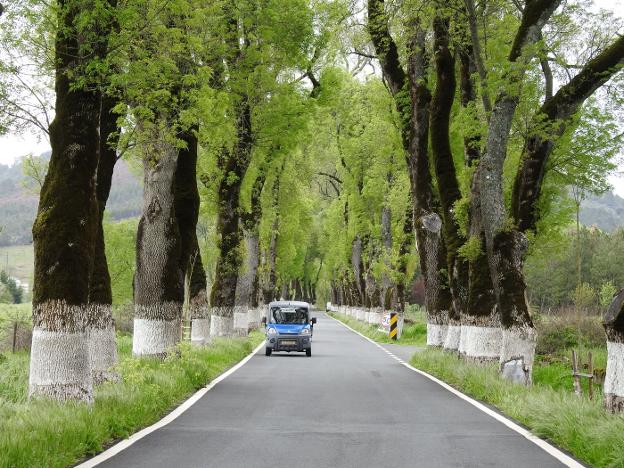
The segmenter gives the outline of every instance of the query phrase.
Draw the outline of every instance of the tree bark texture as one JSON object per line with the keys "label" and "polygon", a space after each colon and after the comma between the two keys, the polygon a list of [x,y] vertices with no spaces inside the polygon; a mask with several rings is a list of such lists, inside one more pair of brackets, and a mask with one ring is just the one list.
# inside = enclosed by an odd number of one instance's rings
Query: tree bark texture
{"label": "tree bark texture", "polygon": [[247,97],[243,97],[238,106],[238,112],[236,125],[237,131],[237,142],[232,150],[223,151],[219,159],[219,165],[222,172],[222,177],[218,192],[218,208],[217,231],[220,238],[219,243],[219,255],[216,266],[215,277],[211,292],[211,306],[212,310],[211,335],[216,336],[229,336],[236,332],[247,334],[246,313],[235,309],[235,294],[241,262],[241,250],[242,232],[240,220],[240,192],[241,184],[250,162],[252,144],[253,140],[251,118],[251,110]]}
{"label": "tree bark texture", "polygon": [[[438,227],[440,218],[435,211],[427,151],[428,147],[430,92],[427,84],[428,58],[425,46],[425,33],[416,19],[409,24],[413,35],[408,42],[408,70],[406,75],[400,63],[396,45],[390,33],[383,0],[368,0],[368,29],[376,52],[381,64],[384,77],[394,98],[396,107],[401,119],[401,133],[409,171],[414,208],[414,226],[427,297],[426,304],[428,315],[428,344],[443,346],[449,337],[447,347],[456,349],[459,345],[459,326],[454,326],[450,338],[448,335],[448,313],[452,306],[448,280],[446,273],[444,247]],[[438,266],[434,271],[426,271],[434,265]]]}
{"label": "tree bark texture", "polygon": [[450,290],[453,302],[449,312],[448,322],[450,327],[461,327],[461,313],[465,310],[468,293],[468,263],[459,256],[458,250],[466,241],[460,230],[454,215],[455,203],[462,198],[459,186],[449,138],[450,124],[450,116],[456,88],[455,71],[455,60],[449,49],[449,37],[450,19],[437,16],[434,20],[434,56],[436,75],[436,86],[430,106],[430,129],[432,153],[441,206],[443,239],[446,250],[446,265],[448,273]]}
{"label": "tree bark texture", "polygon": [[184,280],[185,266],[181,262],[181,238],[175,206],[175,181],[179,150],[165,139],[162,131],[152,130],[152,139],[144,144],[144,185],[143,212],[138,226],[136,252],[136,271],[134,281],[134,294],[135,312],[133,342],[133,353],[137,356],[164,357],[170,349],[179,342],[184,294]]}
{"label": "tree bark texture", "polygon": [[60,0],[57,6],[59,27],[55,38],[56,90],[55,117],[49,128],[52,153],[48,171],[41,192],[37,216],[33,226],[35,261],[33,300],[33,333],[30,363],[29,396],[92,402],[93,396],[88,339],[88,318],[89,284],[93,269],[94,244],[96,239],[98,211],[95,189],[95,180],[97,164],[99,112],[99,94],[96,90],[77,85],[74,76],[80,77],[87,60],[84,56],[84,35],[78,33],[75,22],[82,6],[72,0]]}
{"label": "tree bark texture", "polygon": [[416,23],[412,38],[408,45],[408,76],[410,83],[411,111],[409,147],[407,164],[410,176],[411,189],[414,205],[414,224],[421,267],[425,283],[425,300],[428,316],[428,333],[427,341],[429,346],[443,346],[449,349],[457,349],[459,345],[460,328],[458,324],[449,325],[449,313],[452,307],[452,297],[450,292],[446,256],[446,251],[442,237],[442,220],[435,210],[431,176],[429,165],[428,148],[431,96],[428,86],[427,77],[429,66],[425,43],[425,31]]}
{"label": "tree bark texture", "polygon": [[607,345],[608,355],[606,373],[603,389],[604,397],[604,405],[610,411],[616,413],[624,413],[624,312],[623,308],[624,302],[624,290],[620,290],[613,300],[604,316],[603,321],[607,337]]}
{"label": "tree bark texture", "polygon": [[197,184],[197,176],[198,140],[196,134],[198,128],[192,127],[178,135],[185,146],[179,150],[174,178],[175,212],[180,238],[180,257],[179,264],[189,284],[189,308],[191,324],[191,343],[202,345],[209,343],[210,315],[206,291],[207,287],[196,230],[199,213],[200,200]]}
{"label": "tree bark texture", "polygon": [[408,260],[415,241],[414,232],[414,227],[413,204],[410,204],[407,209],[405,214],[403,226],[403,239],[399,251],[399,257],[398,266],[399,280],[396,285],[397,306],[397,310],[400,314],[404,312],[407,301],[407,286],[408,280],[407,276]]}
{"label": "tree bark texture", "polygon": [[[502,334],[490,272],[486,253],[485,238],[481,218],[478,162],[481,156],[481,135],[464,135],[464,158],[466,167],[476,167],[472,180],[469,216],[468,237],[479,244],[479,252],[468,260],[468,283],[467,302],[461,312],[461,330],[459,352],[465,358],[479,362],[499,361]],[[472,42],[467,40],[459,48],[460,68],[459,66],[461,107],[468,109],[476,104],[476,91],[473,79],[476,59],[480,59],[480,52],[477,53],[478,37],[473,37]],[[483,104],[486,112],[492,111],[488,96],[483,94]],[[474,7],[472,0],[466,0],[474,15]],[[486,78],[485,73],[480,73],[484,85]],[[482,94],[488,92],[483,85]],[[476,20],[473,30],[476,36]],[[471,21],[471,36],[473,26]]]}
{"label": "tree bark texture", "polygon": [[487,257],[485,236],[481,220],[479,167],[478,165],[472,181],[471,193],[470,218],[469,234],[471,239],[479,243],[479,251],[469,262],[469,286],[467,307],[462,315],[462,325],[459,350],[462,356],[478,362],[499,361],[502,342],[502,333],[495,295]]}
{"label": "tree bark texture", "polygon": [[260,319],[256,312],[259,306],[260,284],[258,270],[260,259],[260,250],[259,227],[262,216],[262,207],[261,198],[266,181],[267,173],[274,155],[272,151],[262,166],[258,175],[252,187],[250,212],[242,215],[245,249],[245,268],[239,275],[236,290],[235,305],[248,310],[248,328],[258,328]]}
{"label": "tree bark texture", "polygon": [[497,97],[490,119],[485,152],[479,164],[481,214],[484,228],[489,265],[503,328],[503,338],[500,361],[502,375],[512,381],[527,384],[531,382],[531,378],[536,336],[526,301],[521,260],[526,248],[526,236],[516,231],[509,231],[506,226],[507,218],[503,193],[503,170],[512,120],[518,104],[518,93],[511,90],[522,82],[527,64],[531,57],[525,53],[526,47],[535,44],[539,38],[543,27],[559,4],[561,0],[535,0],[528,3],[523,11],[521,23],[514,39],[508,60],[512,67],[503,81],[512,88],[502,90]]}
{"label": "tree bark texture", "polygon": [[103,219],[106,206],[110,193],[114,168],[117,161],[117,137],[118,133],[117,116],[113,110],[118,101],[112,96],[102,94],[100,98],[98,163],[96,181],[96,195],[98,207],[98,213],[94,254],[94,267],[89,286],[89,329],[88,327],[90,364],[95,384],[108,380],[117,380],[117,375],[111,370],[117,361],[117,355],[115,329],[112,314],[112,290],[105,249],[105,242],[103,228]]}

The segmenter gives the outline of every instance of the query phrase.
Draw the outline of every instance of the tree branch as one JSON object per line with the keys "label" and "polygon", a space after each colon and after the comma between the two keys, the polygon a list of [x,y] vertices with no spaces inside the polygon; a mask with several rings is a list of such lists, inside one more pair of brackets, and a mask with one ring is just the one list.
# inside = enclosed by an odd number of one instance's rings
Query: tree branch
{"label": "tree branch", "polygon": [[[585,65],[581,71],[568,84],[564,86],[551,98],[544,103],[532,121],[531,132],[522,155],[521,166],[515,179],[512,202],[512,213],[521,231],[535,229],[537,218],[536,205],[540,195],[548,158],[551,154],[557,141],[567,128],[571,118],[585,101],[590,96],[620,70],[624,64],[624,37],[620,37],[609,47]],[[544,133],[544,128],[551,130]]]}

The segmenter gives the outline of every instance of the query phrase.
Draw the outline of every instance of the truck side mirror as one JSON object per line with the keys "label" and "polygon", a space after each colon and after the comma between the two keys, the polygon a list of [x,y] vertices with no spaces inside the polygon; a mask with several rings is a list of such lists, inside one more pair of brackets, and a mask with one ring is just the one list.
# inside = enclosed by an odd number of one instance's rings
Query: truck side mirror
{"label": "truck side mirror", "polygon": [[266,317],[262,317],[261,321],[262,325],[266,326],[267,321]]}
{"label": "truck side mirror", "polygon": [[317,322],[317,318],[315,317],[314,317],[311,319],[311,323],[314,324],[318,323]]}

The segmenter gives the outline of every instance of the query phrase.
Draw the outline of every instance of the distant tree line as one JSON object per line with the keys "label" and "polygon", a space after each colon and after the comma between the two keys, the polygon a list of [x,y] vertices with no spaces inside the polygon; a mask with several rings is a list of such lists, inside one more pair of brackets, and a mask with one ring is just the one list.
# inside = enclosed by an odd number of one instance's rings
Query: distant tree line
{"label": "distant tree line", "polygon": [[24,294],[24,290],[18,285],[15,279],[11,277],[4,271],[0,271],[0,303],[10,303],[17,304],[22,303]]}

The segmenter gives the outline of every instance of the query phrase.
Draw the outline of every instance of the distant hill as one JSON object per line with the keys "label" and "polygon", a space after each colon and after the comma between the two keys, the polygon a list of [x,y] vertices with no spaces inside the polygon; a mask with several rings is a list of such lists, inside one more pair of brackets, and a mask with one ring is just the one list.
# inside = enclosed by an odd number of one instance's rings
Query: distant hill
{"label": "distant hill", "polygon": [[[12,166],[0,165],[0,226],[2,230],[0,234],[0,246],[24,245],[32,242],[31,228],[36,214],[38,200],[38,196],[24,188],[25,179],[22,169],[22,163],[18,161]],[[107,208],[107,214],[114,220],[119,220],[139,216],[141,210],[143,190],[138,176],[132,173],[127,163],[122,160],[116,164],[111,192]],[[48,160],[49,153],[40,155]]]}
{"label": "distant hill", "polygon": [[590,226],[595,226],[606,232],[611,232],[620,227],[624,226],[624,198],[621,197],[611,192],[608,192],[600,196],[590,195],[581,203],[580,220],[583,225]]}

